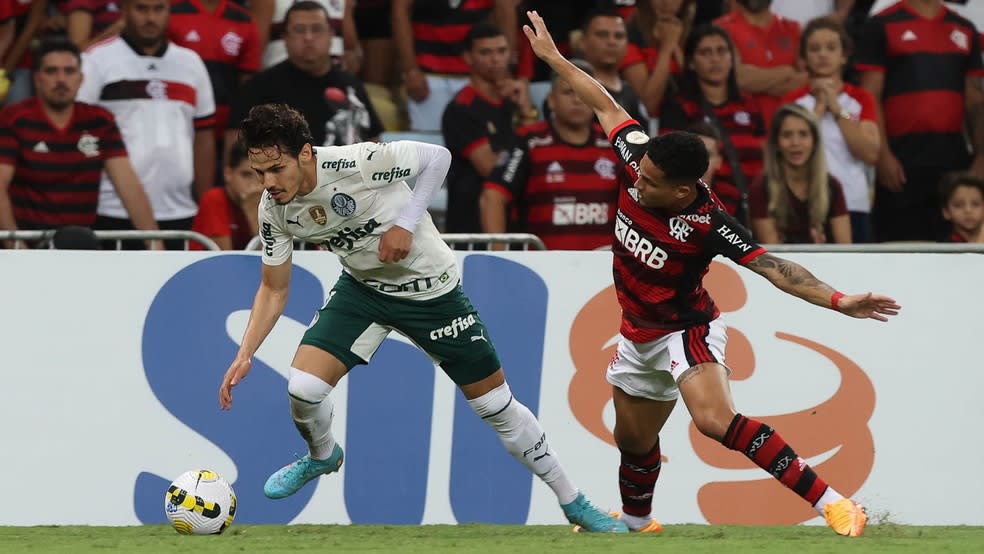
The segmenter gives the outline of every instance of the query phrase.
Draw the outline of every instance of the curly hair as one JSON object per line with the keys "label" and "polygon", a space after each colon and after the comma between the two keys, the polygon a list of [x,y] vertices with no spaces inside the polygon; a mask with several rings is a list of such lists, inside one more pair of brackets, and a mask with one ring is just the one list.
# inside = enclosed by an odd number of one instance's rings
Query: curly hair
{"label": "curly hair", "polygon": [[242,122],[239,132],[239,139],[249,152],[274,147],[296,158],[306,144],[313,144],[313,139],[307,121],[299,111],[284,104],[263,104],[255,106],[251,109],[247,118]]}
{"label": "curly hair", "polygon": [[694,183],[703,176],[709,166],[709,155],[703,141],[696,134],[680,131],[677,131],[654,137],[649,142],[647,154],[651,162],[662,170],[666,178],[674,182],[687,184]]}

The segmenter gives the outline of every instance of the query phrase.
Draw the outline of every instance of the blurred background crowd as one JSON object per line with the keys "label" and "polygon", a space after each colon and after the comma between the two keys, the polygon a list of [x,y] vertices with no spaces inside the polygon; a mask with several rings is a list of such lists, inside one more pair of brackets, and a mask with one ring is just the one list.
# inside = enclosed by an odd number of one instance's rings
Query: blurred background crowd
{"label": "blurred background crowd", "polygon": [[[628,113],[655,134],[684,129],[702,136],[712,157],[704,179],[726,207],[764,243],[854,243],[904,241],[984,242],[984,105],[982,41],[984,2],[927,0],[159,0],[0,0],[0,230],[39,230],[78,226],[101,230],[196,230],[226,249],[242,249],[257,234],[256,211],[261,189],[236,138],[237,127],[254,104],[287,102],[305,114],[317,145],[341,145],[366,140],[417,139],[445,145],[454,155],[445,190],[430,207],[442,231],[456,233],[526,232],[538,235],[550,249],[593,249],[609,247],[620,179],[616,156],[587,106],[532,53],[521,30],[527,9],[539,11],[562,51],[603,84]],[[183,248],[155,241],[130,248]],[[12,239],[2,247],[32,246]]]}

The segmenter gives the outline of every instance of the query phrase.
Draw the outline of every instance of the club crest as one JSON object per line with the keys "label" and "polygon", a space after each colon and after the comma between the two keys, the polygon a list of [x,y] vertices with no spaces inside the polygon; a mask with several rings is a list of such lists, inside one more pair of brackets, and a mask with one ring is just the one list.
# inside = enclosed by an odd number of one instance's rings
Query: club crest
{"label": "club crest", "polygon": [[327,215],[326,211],[324,207],[320,205],[317,205],[312,207],[308,210],[311,217],[317,224],[321,225],[325,225],[327,222]]}
{"label": "club crest", "polygon": [[356,207],[356,201],[350,196],[343,193],[335,193],[331,199],[331,206],[334,212],[340,216],[345,217],[351,216],[355,213]]}

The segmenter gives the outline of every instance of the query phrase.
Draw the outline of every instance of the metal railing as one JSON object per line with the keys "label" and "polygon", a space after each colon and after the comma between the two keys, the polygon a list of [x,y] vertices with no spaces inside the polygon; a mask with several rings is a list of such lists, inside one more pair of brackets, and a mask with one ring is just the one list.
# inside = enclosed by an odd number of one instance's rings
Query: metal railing
{"label": "metal railing", "polygon": [[[442,239],[451,246],[466,245],[466,250],[475,250],[477,246],[508,245],[521,245],[523,250],[546,250],[544,243],[537,235],[521,233],[484,234],[480,233],[468,234],[444,233],[440,235]],[[259,237],[254,237],[246,246],[245,250],[260,250],[262,242]],[[295,248],[303,250],[313,247],[313,244],[295,241]]]}
{"label": "metal railing", "polygon": [[[204,249],[217,251],[221,249],[215,242],[203,234],[191,231],[170,230],[148,231],[133,230],[121,231],[97,230],[93,232],[97,239],[115,241],[116,250],[121,250],[123,241],[174,240],[183,240],[186,251],[191,241],[201,245]],[[25,230],[11,231],[0,231],[0,241],[15,241],[15,249],[17,246],[16,241],[38,241],[42,248],[54,248],[52,242],[56,229],[29,231]]]}

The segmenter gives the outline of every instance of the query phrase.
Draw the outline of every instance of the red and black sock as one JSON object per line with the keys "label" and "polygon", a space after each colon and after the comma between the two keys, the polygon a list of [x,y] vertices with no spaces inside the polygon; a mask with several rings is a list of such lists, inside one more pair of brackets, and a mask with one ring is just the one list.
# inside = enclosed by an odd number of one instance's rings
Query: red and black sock
{"label": "red and black sock", "polygon": [[728,448],[742,452],[755,463],[812,505],[817,503],[827,488],[827,484],[821,479],[803,459],[799,457],[787,443],[769,426],[736,413],[721,444]]}
{"label": "red and black sock", "polygon": [[661,455],[658,437],[656,443],[648,453],[642,456],[636,456],[623,452],[621,454],[621,464],[619,470],[619,477],[620,491],[623,504],[623,513],[639,517],[645,517],[651,514],[653,491],[661,469]]}

